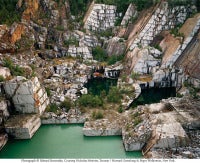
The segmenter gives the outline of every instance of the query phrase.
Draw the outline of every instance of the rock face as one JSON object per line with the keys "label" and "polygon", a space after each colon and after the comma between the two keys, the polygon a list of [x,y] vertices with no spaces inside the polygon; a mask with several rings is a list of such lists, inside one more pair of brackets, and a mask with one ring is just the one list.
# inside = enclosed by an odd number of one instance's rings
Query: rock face
{"label": "rock face", "polygon": [[[171,9],[168,5],[168,3],[166,2],[161,2],[156,10],[151,13],[153,13],[151,17],[149,17],[149,18],[145,25],[139,29],[140,31],[136,38],[133,42],[131,46],[130,45],[130,50],[132,50],[140,44],[140,45],[144,46],[148,46],[156,35],[160,33],[163,30],[167,30],[172,28],[176,25],[184,22],[187,16],[188,10],[192,10],[191,9],[190,7],[189,9],[184,6],[178,6]],[[175,14],[178,13],[180,14]]]}
{"label": "rock face", "polygon": [[85,23],[84,27],[89,30],[98,31],[100,31],[108,29],[114,27],[115,22],[116,18],[116,6],[111,5],[99,4],[94,4],[92,10],[86,20]]}
{"label": "rock face", "polygon": [[155,131],[157,136],[159,137],[158,142],[152,147],[155,148],[174,148],[187,145],[189,141],[188,137],[181,125],[180,123],[174,123],[172,124],[162,124],[157,126]]}
{"label": "rock face", "polygon": [[141,150],[148,141],[150,138],[152,133],[152,129],[150,127],[149,121],[143,121],[143,122],[139,124],[135,127],[130,130],[128,128],[128,130],[124,127],[122,130],[122,137],[124,145],[126,151],[137,151]]}
{"label": "rock face", "polygon": [[10,41],[11,43],[15,43],[16,41],[21,39],[21,37],[24,32],[24,30],[25,28],[23,24],[19,24],[15,23],[11,26],[10,33]]}
{"label": "rock face", "polygon": [[5,124],[5,129],[7,133],[11,136],[16,139],[28,139],[32,138],[32,137],[37,130],[40,126],[41,125],[41,121],[38,115],[32,115],[28,114],[30,115],[15,115],[10,118]]}
{"label": "rock face", "polygon": [[9,111],[8,110],[7,102],[5,100],[1,100],[3,101],[0,101],[0,127],[2,123],[2,122],[6,120],[10,115]]}
{"label": "rock face", "polygon": [[109,56],[116,55],[116,56],[123,55],[125,50],[125,45],[124,40],[117,37],[113,37],[112,39],[108,40],[108,45],[106,49],[107,52]]}
{"label": "rock face", "polygon": [[1,150],[7,142],[8,140],[8,135],[6,134],[0,134],[0,152]]}
{"label": "rock face", "polygon": [[[29,21],[30,21],[30,20],[34,15],[37,10],[38,10],[39,6],[39,0],[24,0],[25,7],[26,7],[25,11],[24,11],[22,16],[22,20]],[[18,5],[17,3],[18,7],[22,8],[20,7],[22,7],[22,2],[23,1],[19,0]]]}
{"label": "rock face", "polygon": [[9,98],[11,98],[17,111],[21,113],[37,113],[42,114],[46,107],[49,103],[49,99],[48,98],[45,90],[41,87],[40,82],[39,82],[37,77],[31,78],[33,79],[27,80],[26,78],[17,76],[19,77],[17,77],[11,80],[5,82],[4,87],[6,94]]}
{"label": "rock face", "polygon": [[126,25],[129,21],[130,19],[136,17],[137,15],[137,11],[134,5],[132,4],[130,4],[122,20],[121,24],[122,26],[126,26]]}

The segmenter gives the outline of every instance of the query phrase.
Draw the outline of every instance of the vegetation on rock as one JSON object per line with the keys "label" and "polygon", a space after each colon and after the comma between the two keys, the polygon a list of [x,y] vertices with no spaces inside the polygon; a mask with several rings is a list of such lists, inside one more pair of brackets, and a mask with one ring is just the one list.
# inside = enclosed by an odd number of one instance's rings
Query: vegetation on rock
{"label": "vegetation on rock", "polygon": [[18,1],[19,0],[1,0],[0,3],[0,24],[5,24],[10,25],[14,22],[19,22],[21,17],[21,11],[19,11],[16,9],[16,5]]}
{"label": "vegetation on rock", "polygon": [[3,61],[3,66],[9,68],[11,73],[11,75],[16,76],[24,76],[25,74],[25,70],[21,67],[18,65],[14,65],[13,61],[9,58],[4,58]]}

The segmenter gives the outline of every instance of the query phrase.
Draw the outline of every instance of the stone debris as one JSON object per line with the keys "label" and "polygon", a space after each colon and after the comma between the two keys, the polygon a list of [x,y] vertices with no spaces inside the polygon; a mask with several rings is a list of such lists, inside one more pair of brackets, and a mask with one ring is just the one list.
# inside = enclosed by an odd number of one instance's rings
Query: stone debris
{"label": "stone debris", "polygon": [[41,87],[40,82],[39,82],[37,77],[35,77],[29,80],[23,77],[17,76],[15,78],[5,82],[4,84],[4,88],[7,96],[12,99],[12,100],[17,111],[21,113],[37,113],[42,114],[46,108],[46,107],[49,103],[49,99],[48,98],[45,90]]}
{"label": "stone debris", "polygon": [[94,4],[94,5],[91,12],[90,13],[85,23],[84,27],[89,30],[96,31],[100,31],[108,29],[114,27],[117,16],[116,18],[116,6],[112,5],[98,4]]}
{"label": "stone debris", "polygon": [[41,123],[44,124],[68,124],[81,123],[85,123],[86,119],[86,116],[85,115],[81,115],[80,111],[77,109],[71,109],[67,112],[69,113],[63,112],[58,115],[54,114],[56,113],[50,112],[46,112],[42,115],[41,119]]}

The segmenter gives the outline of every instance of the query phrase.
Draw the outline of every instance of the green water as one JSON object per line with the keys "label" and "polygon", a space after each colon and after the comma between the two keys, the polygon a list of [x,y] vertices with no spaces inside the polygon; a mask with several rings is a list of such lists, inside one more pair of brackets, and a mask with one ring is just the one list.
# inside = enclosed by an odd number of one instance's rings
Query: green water
{"label": "green water", "polygon": [[156,103],[160,102],[160,100],[165,99],[171,97],[175,97],[176,95],[176,89],[175,87],[171,87],[169,88],[151,88],[142,90],[142,92],[140,96],[135,100],[134,101],[131,105],[131,107],[135,107],[139,105],[149,104]]}
{"label": "green water", "polygon": [[125,152],[122,141],[120,136],[102,137],[85,137],[82,133],[82,129],[83,125],[42,125],[36,133],[31,140],[12,140],[8,142],[4,148],[0,152],[0,158],[141,158],[141,152]]}
{"label": "green water", "polygon": [[88,81],[86,85],[85,85],[88,90],[88,93],[91,94],[96,95],[100,95],[102,91],[105,91],[107,95],[109,91],[109,88],[112,86],[117,86],[117,79],[100,78],[99,78],[95,78],[88,80]]}

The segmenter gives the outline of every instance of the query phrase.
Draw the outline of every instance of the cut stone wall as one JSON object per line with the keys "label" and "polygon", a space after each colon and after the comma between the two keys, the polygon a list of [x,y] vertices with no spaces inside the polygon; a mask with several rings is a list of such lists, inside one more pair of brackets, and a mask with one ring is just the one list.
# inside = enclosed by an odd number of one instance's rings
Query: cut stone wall
{"label": "cut stone wall", "polygon": [[42,114],[45,109],[49,103],[49,98],[48,100],[47,94],[44,88],[41,87],[40,82],[39,82],[37,77],[27,80],[27,79],[23,77],[18,76],[13,79],[5,82],[4,84],[4,88],[7,96],[12,99],[14,105],[17,112],[24,113],[37,113]]}
{"label": "cut stone wall", "polygon": [[114,27],[115,22],[116,18],[116,6],[112,5],[98,4],[94,4],[92,10],[87,18],[86,22],[85,23],[84,27],[89,30],[98,31],[105,30]]}
{"label": "cut stone wall", "polygon": [[32,137],[36,131],[37,131],[41,124],[41,121],[38,115],[32,115],[28,114],[30,115],[15,115],[10,118],[5,124],[5,129],[7,133],[11,136],[16,139],[28,139],[32,138]]}
{"label": "cut stone wall", "polygon": [[68,50],[67,55],[69,55],[73,57],[80,57],[84,59],[92,59],[93,58],[92,55],[87,46],[83,47],[80,47],[70,46]]}
{"label": "cut stone wall", "polygon": [[134,41],[133,41],[131,47],[130,45],[130,50],[132,50],[139,45],[146,46],[147,46],[153,41],[154,37],[164,30],[168,30],[174,28],[175,26],[176,25],[184,23],[187,17],[188,10],[192,10],[191,9],[184,6],[179,6],[172,8],[172,9],[168,7],[168,3],[167,2],[163,2],[156,10],[145,25],[145,26],[140,29],[141,30]]}

